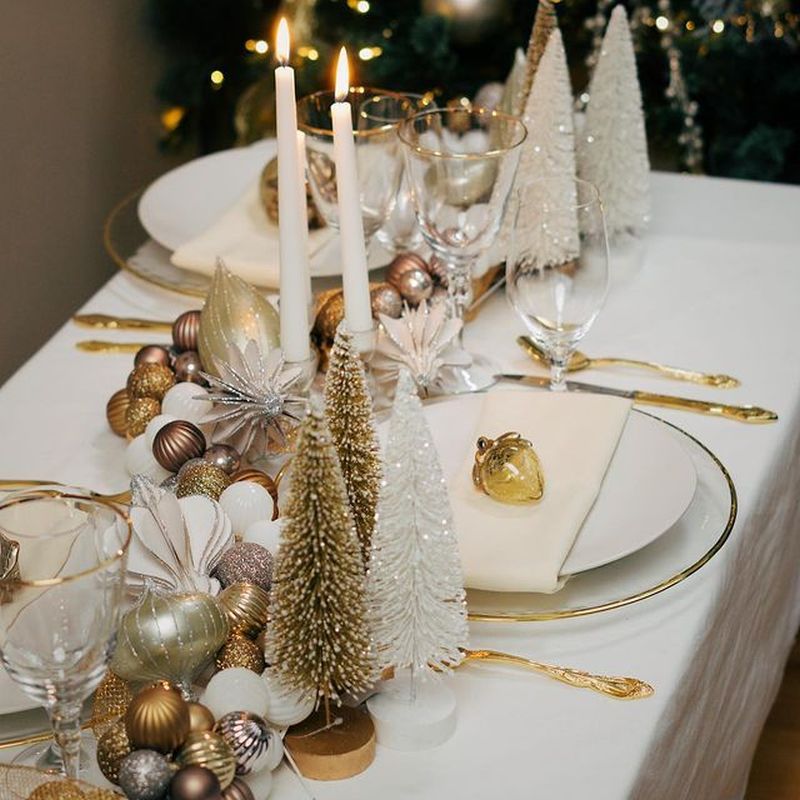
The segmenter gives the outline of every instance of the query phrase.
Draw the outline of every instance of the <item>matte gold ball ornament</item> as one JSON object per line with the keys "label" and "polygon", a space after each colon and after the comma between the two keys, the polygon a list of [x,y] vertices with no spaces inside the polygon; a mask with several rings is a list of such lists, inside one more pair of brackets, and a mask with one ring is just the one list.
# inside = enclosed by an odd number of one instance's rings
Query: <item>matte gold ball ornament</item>
{"label": "matte gold ball ornament", "polygon": [[146,397],[135,397],[130,399],[128,407],[126,411],[126,435],[130,438],[134,438],[144,433],[148,423],[161,412],[161,406],[160,401],[154,398]]}
{"label": "matte gold ball ornament", "polygon": [[97,761],[102,774],[110,781],[115,784],[118,782],[119,770],[122,760],[133,751],[127,732],[125,721],[120,719],[100,737],[97,743]]}
{"label": "matte gold ball ornament", "polygon": [[173,324],[172,331],[173,342],[176,348],[181,351],[197,351],[201,312],[198,310],[190,310],[177,317]]}
{"label": "matte gold ball ornament", "polygon": [[239,667],[248,669],[260,675],[265,667],[265,659],[263,650],[251,639],[240,633],[234,633],[223,646],[218,653],[215,662],[218,670]]}
{"label": "matte gold ball ornament", "polygon": [[148,362],[135,367],[128,377],[127,386],[128,393],[132,398],[143,397],[148,397],[161,400],[168,390],[177,382],[172,370],[163,364]]}
{"label": "matte gold ball ornament", "polygon": [[224,489],[231,484],[231,479],[223,469],[198,457],[187,462],[181,467],[178,477],[178,482],[176,492],[178,498],[196,494],[204,494],[217,502]]}
{"label": "matte gold ball ornament", "polygon": [[183,767],[192,765],[203,767],[212,771],[217,777],[223,790],[230,785],[234,778],[236,770],[236,758],[228,743],[218,734],[212,731],[190,733],[184,744],[176,754],[175,759],[178,764]]}
{"label": "matte gold ball ornament", "polygon": [[190,733],[212,730],[215,724],[215,719],[213,714],[207,707],[200,703],[194,702],[188,703],[190,723]]}
{"label": "matte gold ball ornament", "polygon": [[232,584],[223,590],[218,597],[219,603],[227,617],[232,631],[240,633],[247,637],[255,637],[266,627],[269,616],[269,595],[261,586],[251,583],[240,582]]}
{"label": "matte gold ball ornament", "polygon": [[189,733],[190,717],[187,703],[177,691],[160,687],[154,687],[141,691],[131,702],[125,717],[125,728],[133,749],[150,749],[165,753],[171,752],[181,745]]}
{"label": "matte gold ball ornament", "polygon": [[117,391],[110,397],[106,406],[106,414],[107,420],[111,429],[116,435],[124,437],[127,432],[127,411],[130,404],[130,399],[127,389],[124,388]]}
{"label": "matte gold ball ornament", "polygon": [[160,465],[170,472],[177,472],[188,461],[202,456],[206,447],[205,436],[198,426],[185,420],[175,420],[169,422],[159,429],[153,441],[153,456]]}

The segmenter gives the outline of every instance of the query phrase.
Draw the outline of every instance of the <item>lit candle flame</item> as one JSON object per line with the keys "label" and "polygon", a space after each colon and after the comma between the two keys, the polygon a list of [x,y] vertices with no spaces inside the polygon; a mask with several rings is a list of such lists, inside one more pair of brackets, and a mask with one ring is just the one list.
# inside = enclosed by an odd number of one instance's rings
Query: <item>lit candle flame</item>
{"label": "lit candle flame", "polygon": [[289,62],[290,48],[289,31],[287,22],[285,18],[281,18],[278,27],[276,41],[276,56],[281,66],[285,66]]}
{"label": "lit candle flame", "polygon": [[346,100],[349,90],[349,68],[346,49],[344,45],[340,50],[339,56],[337,64],[335,86],[335,98],[337,102],[342,102]]}

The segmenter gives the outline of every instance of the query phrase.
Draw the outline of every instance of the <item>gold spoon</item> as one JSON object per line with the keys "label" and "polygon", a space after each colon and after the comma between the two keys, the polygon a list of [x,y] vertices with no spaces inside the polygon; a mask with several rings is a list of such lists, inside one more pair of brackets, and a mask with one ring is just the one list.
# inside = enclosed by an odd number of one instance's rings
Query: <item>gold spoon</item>
{"label": "gold spoon", "polygon": [[470,661],[492,661],[520,666],[574,687],[589,689],[613,698],[629,700],[642,699],[652,696],[656,690],[649,684],[637,678],[599,675],[580,670],[546,664],[515,655],[492,650],[462,650],[464,657],[463,663]]}
{"label": "gold spoon", "polygon": [[95,340],[83,340],[76,343],[76,348],[82,351],[87,352],[109,354],[125,354],[136,353],[146,344],[142,342],[118,342]]}
{"label": "gold spoon", "polygon": [[[572,372],[595,367],[614,365],[633,367],[651,370],[671,378],[719,388],[735,388],[740,385],[740,381],[732,376],[721,374],[710,374],[669,366],[654,362],[621,358],[590,358],[579,350],[571,355],[567,365],[567,371]],[[550,361],[546,353],[528,336],[519,336],[516,343],[533,359],[549,367]]]}
{"label": "gold spoon", "polygon": [[[9,491],[21,489],[45,486],[62,486],[58,482],[32,479],[0,479],[0,491]],[[125,490],[121,492],[110,494],[106,494],[95,492],[90,490],[86,490],[91,497],[107,502],[128,505],[131,499],[131,494],[130,490]]]}
{"label": "gold spoon", "polygon": [[122,330],[149,330],[170,333],[174,324],[166,321],[124,317],[119,317],[103,314],[76,314],[71,319],[80,326],[99,329]]}

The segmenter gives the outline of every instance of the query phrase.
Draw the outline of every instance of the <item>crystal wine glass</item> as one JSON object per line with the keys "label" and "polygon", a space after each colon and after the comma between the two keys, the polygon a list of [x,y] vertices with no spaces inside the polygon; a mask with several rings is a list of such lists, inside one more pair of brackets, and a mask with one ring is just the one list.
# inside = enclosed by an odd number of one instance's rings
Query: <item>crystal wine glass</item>
{"label": "crystal wine glass", "polygon": [[549,356],[551,367],[551,389],[559,392],[566,388],[564,377],[568,360],[595,320],[606,298],[609,280],[609,252],[602,204],[597,188],[591,183],[568,176],[555,176],[530,182],[516,191],[511,210],[514,222],[506,262],[507,293],[511,303],[525,324],[532,338]]}
{"label": "crystal wine glass", "polygon": [[[113,504],[66,490],[49,489],[20,492],[0,502],[0,542],[17,562],[0,576],[0,658],[8,674],[30,698],[43,705],[51,721],[63,772],[70,778],[78,777],[81,745],[80,706],[103,679],[113,647],[124,588],[124,577],[131,526],[125,514]],[[38,757],[37,766],[54,766],[41,760],[49,747],[22,752],[14,763]]]}
{"label": "crystal wine glass", "polygon": [[[401,174],[402,159],[396,133],[398,121],[413,113],[415,103],[406,96],[384,90],[361,87],[351,87],[346,99],[351,105],[356,152],[357,167],[364,232],[367,244],[389,216],[395,202]],[[313,199],[327,225],[337,229],[339,225],[331,107],[335,100],[334,91],[326,90],[301,98],[297,105],[298,125],[305,134],[308,178]],[[381,102],[370,110],[381,113],[362,113],[362,106],[369,106],[377,97]]]}
{"label": "crystal wine glass", "polygon": [[[447,267],[448,291],[452,314],[461,319],[472,300],[471,274],[472,264],[490,247],[498,232],[513,182],[526,129],[518,118],[485,109],[458,108],[432,110],[419,113],[401,123],[398,133],[403,144],[407,174],[413,195],[416,213],[425,241]],[[494,383],[497,366],[485,357],[471,354],[471,364],[457,369],[457,391],[477,391]]]}

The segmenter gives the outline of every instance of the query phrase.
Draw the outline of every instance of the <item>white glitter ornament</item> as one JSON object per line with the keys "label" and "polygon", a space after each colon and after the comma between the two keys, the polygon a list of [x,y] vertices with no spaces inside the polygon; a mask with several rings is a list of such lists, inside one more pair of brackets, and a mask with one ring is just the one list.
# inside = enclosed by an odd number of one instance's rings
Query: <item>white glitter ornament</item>
{"label": "white glitter ornament", "polygon": [[236,667],[219,671],[210,680],[201,698],[200,702],[210,710],[217,720],[233,711],[246,711],[266,718],[269,707],[270,696],[267,686],[261,676],[246,668]]}
{"label": "white glitter ornament", "polygon": [[610,236],[641,233],[649,220],[650,206],[650,171],[641,95],[632,38],[624,5],[614,7],[603,41],[599,57],[589,88],[590,99],[586,112],[585,125],[578,143],[578,169],[580,177],[593,183],[598,189],[603,202],[606,224]]}
{"label": "white glitter ornament", "polygon": [[168,414],[180,419],[197,424],[210,412],[213,406],[207,398],[207,391],[202,387],[190,382],[181,382],[169,389],[162,400],[162,414]]}
{"label": "white glitter ornament", "polygon": [[229,516],[235,534],[242,534],[251,524],[264,520],[270,520],[272,516],[273,506],[272,498],[264,487],[251,481],[236,481],[226,488],[220,496],[219,503]]}
{"label": "white glitter ornament", "polygon": [[462,660],[461,650],[468,642],[465,595],[457,540],[444,476],[413,380],[407,371],[403,371],[399,379],[385,452],[384,476],[367,582],[368,606],[374,645],[380,661],[379,667],[410,667],[412,692],[415,673],[448,669]]}

